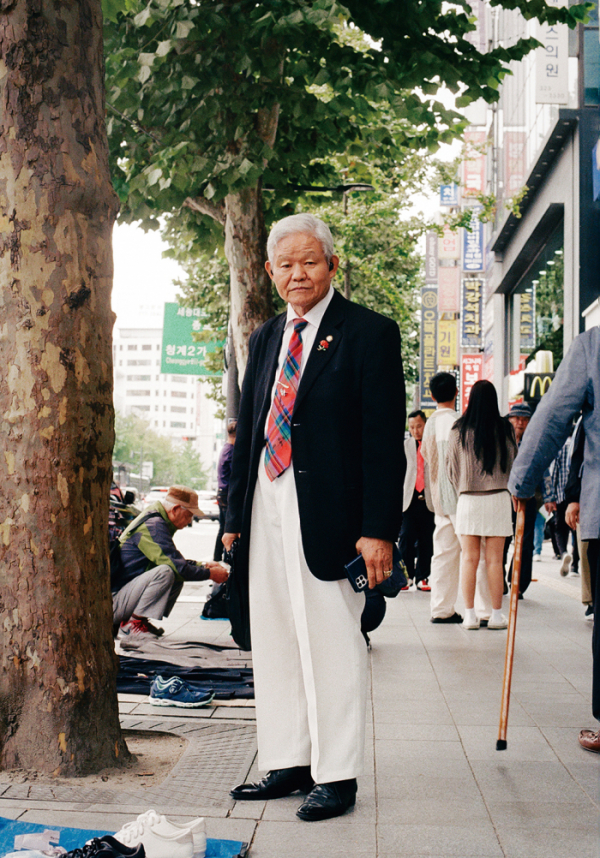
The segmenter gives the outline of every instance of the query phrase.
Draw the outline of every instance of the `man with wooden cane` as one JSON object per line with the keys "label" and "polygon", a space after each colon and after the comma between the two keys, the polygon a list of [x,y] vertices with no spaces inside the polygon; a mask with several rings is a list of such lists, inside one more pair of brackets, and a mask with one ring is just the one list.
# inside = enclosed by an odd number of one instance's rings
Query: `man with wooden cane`
{"label": "man with wooden cane", "polygon": [[[593,589],[597,589],[600,578],[600,327],[595,327],[575,338],[563,360],[547,393],[543,396],[525,435],[510,475],[509,489],[515,498],[525,499],[531,497],[546,468],[567,439],[574,418],[582,411],[585,440],[581,495],[587,501],[581,505],[580,523],[582,540],[588,541],[588,553]],[[592,642],[593,670],[592,708],[594,717],[600,722],[600,627],[595,617]],[[600,731],[582,730],[579,735],[580,745],[587,750],[600,754]]]}

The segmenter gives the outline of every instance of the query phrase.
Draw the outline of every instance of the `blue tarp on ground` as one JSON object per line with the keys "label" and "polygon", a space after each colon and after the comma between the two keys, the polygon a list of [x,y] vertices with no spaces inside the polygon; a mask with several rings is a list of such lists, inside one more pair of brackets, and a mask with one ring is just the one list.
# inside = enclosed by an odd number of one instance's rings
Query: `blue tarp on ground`
{"label": "blue tarp on ground", "polygon": [[[81,848],[85,842],[92,838],[115,833],[110,831],[86,830],[55,825],[51,823],[45,824],[39,824],[21,821],[0,817],[0,857],[14,851],[14,837],[22,834],[42,832],[48,829],[60,832],[59,845],[69,851],[76,848]],[[226,840],[219,840],[208,838],[207,843],[206,858],[235,858],[247,854],[247,845],[240,841]]]}

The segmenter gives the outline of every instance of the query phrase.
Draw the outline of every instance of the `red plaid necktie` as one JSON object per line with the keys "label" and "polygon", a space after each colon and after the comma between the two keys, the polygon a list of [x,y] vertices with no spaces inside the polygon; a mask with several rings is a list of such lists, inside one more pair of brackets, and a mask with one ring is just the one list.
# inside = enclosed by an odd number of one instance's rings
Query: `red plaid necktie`
{"label": "red plaid necktie", "polygon": [[290,340],[287,356],[276,385],[276,389],[267,424],[267,432],[265,466],[269,478],[272,482],[289,467],[291,460],[291,422],[300,376],[300,370],[302,355],[302,342],[301,333],[308,323],[304,320],[294,319],[294,331]]}

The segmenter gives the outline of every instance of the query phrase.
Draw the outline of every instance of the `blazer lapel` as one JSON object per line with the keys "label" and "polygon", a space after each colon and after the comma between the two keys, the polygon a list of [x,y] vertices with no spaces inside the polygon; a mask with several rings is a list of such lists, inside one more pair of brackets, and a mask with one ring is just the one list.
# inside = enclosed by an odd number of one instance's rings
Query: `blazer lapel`
{"label": "blazer lapel", "polygon": [[318,330],[317,335],[300,382],[295,404],[296,409],[316,379],[329,364],[343,336],[342,326],[344,321],[344,314],[343,310],[344,300],[336,291],[324,315]]}
{"label": "blazer lapel", "polygon": [[262,433],[271,403],[271,392],[275,378],[278,357],[281,346],[286,319],[286,314],[284,313],[275,320],[268,340],[265,347],[262,365],[259,369],[260,377],[263,381],[261,395],[262,399],[259,413],[259,417],[257,425]]}

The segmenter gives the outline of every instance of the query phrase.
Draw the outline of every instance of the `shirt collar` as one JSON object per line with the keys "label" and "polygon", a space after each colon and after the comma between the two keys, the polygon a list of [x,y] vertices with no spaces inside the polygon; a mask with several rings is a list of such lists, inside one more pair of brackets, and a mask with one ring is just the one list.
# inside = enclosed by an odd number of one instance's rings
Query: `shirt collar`
{"label": "shirt collar", "polygon": [[[331,284],[328,293],[309,311],[302,317],[306,321],[311,325],[318,329],[329,304],[333,297],[334,289]],[[285,327],[288,328],[297,317],[297,315],[290,304],[288,303],[286,324]]]}

